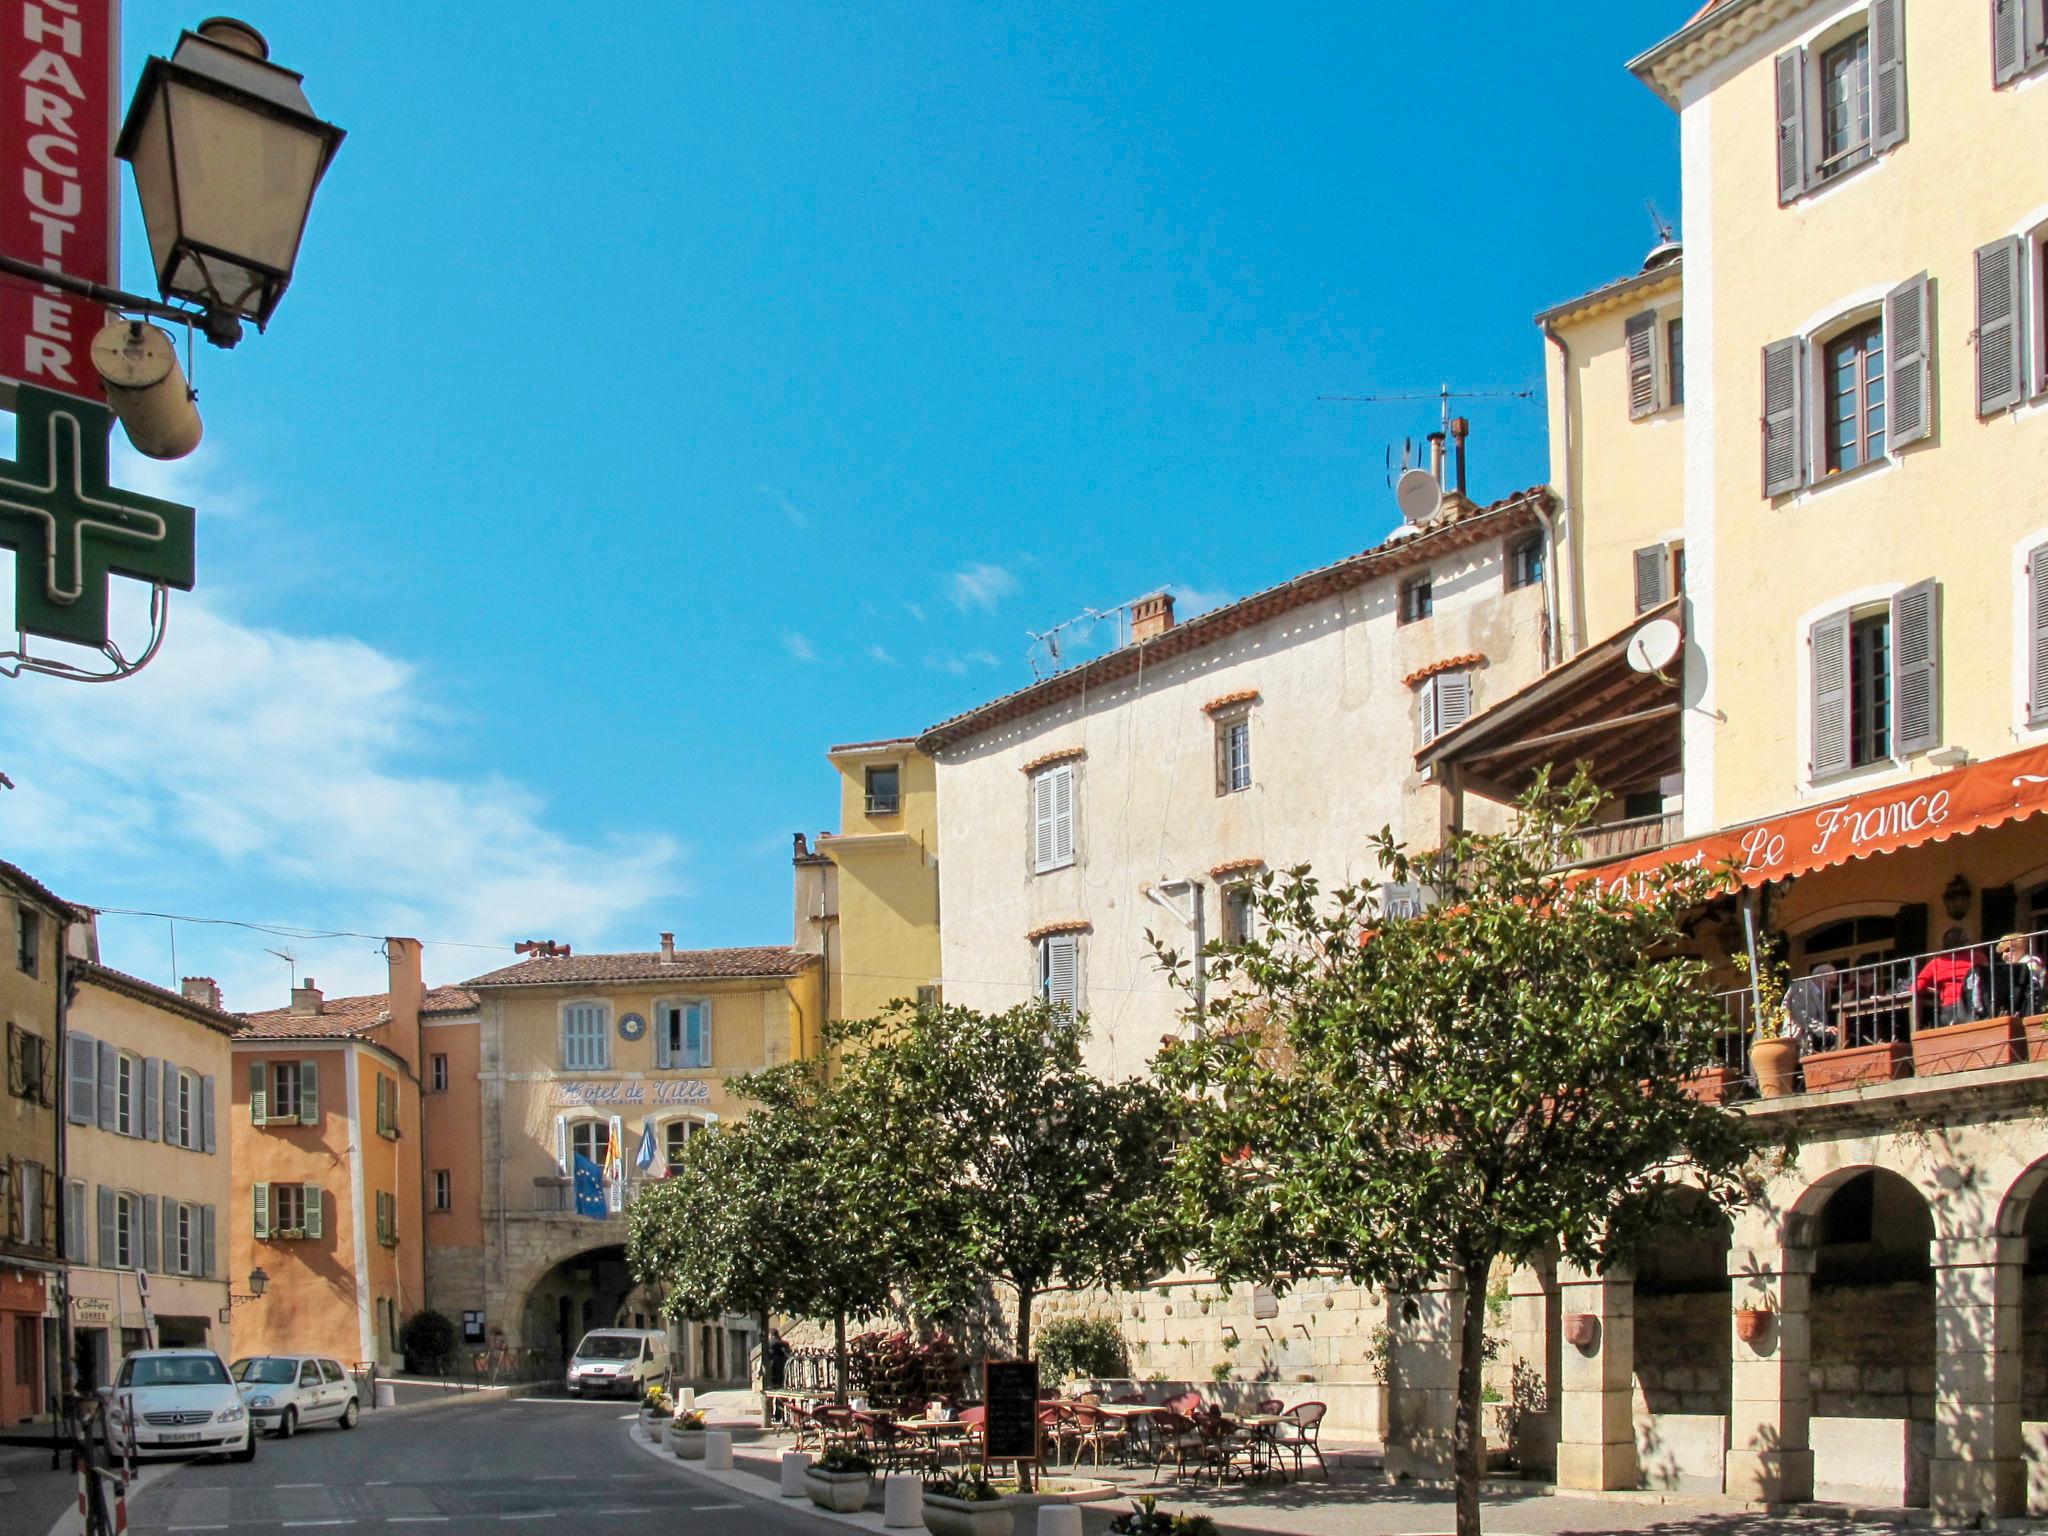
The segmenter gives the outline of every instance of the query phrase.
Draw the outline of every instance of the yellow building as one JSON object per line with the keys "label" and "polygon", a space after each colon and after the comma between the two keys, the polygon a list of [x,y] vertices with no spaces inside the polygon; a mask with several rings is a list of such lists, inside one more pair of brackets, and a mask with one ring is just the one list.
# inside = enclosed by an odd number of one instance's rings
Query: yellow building
{"label": "yellow building", "polygon": [[212,981],[195,977],[182,996],[94,962],[73,959],[69,968],[75,989],[68,1009],[65,1191],[67,1280],[77,1349],[91,1352],[93,1381],[106,1385],[127,1352],[146,1347],[208,1347],[230,1354],[229,1235],[221,1223],[233,1217],[228,1133],[221,1124],[237,1020],[222,1010]]}
{"label": "yellow building", "polygon": [[59,1265],[57,1171],[61,1163],[58,1066],[59,1042],[63,1033],[62,970],[66,928],[78,911],[14,865],[0,861],[0,917],[4,917],[7,947],[0,959],[0,1014],[5,1016],[8,1091],[0,1104],[0,1327],[0,1424],[16,1424],[43,1412],[60,1369],[60,1336],[50,1317]]}
{"label": "yellow building", "polygon": [[869,1019],[898,999],[937,998],[940,969],[937,799],[935,764],[907,738],[836,745],[826,755],[839,775],[841,832],[820,834],[814,849],[799,835],[796,848],[797,945],[823,955],[826,964],[827,1016],[833,1019]]}
{"label": "yellow building", "polygon": [[[816,1053],[824,1014],[823,967],[817,955],[779,946],[680,951],[665,933],[659,950],[639,953],[558,954],[532,958],[463,983],[477,997],[481,1099],[482,1297],[437,1296],[443,1306],[478,1311],[513,1344],[559,1356],[591,1326],[660,1326],[657,1299],[638,1292],[625,1263],[625,1212],[646,1182],[660,1178],[694,1133],[747,1111],[727,1087],[734,1077]],[[699,1319],[678,1331],[679,1375],[706,1381],[745,1377],[756,1319]],[[601,1193],[593,1208],[579,1209],[575,1175],[580,1165],[599,1172]]]}

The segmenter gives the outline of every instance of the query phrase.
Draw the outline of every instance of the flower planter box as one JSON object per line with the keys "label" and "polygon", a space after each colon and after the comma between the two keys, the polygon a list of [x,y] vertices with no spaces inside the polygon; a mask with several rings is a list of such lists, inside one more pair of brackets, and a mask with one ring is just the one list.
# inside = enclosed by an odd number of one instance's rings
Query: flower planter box
{"label": "flower planter box", "polygon": [[1006,1500],[970,1502],[928,1493],[923,1496],[923,1516],[926,1528],[936,1536],[1011,1536],[1014,1526],[1014,1515]]}
{"label": "flower planter box", "polygon": [[2019,1057],[2021,1036],[2019,1019],[2014,1015],[1922,1029],[1913,1033],[1911,1049],[1915,1075],[1923,1077],[2007,1065]]}
{"label": "flower planter box", "polygon": [[1809,1054],[1802,1058],[1807,1092],[1821,1092],[1867,1083],[1886,1082],[1905,1075],[1912,1053],[1910,1041],[1895,1041]]}
{"label": "flower planter box", "polygon": [[702,1461],[705,1457],[705,1430],[686,1430],[675,1428],[672,1423],[666,1435],[666,1443],[669,1449],[681,1459]]}
{"label": "flower planter box", "polygon": [[1704,1103],[1723,1103],[1733,1088],[1743,1080],[1739,1070],[1723,1066],[1697,1073],[1682,1080],[1680,1086],[1690,1096]]}
{"label": "flower planter box", "polygon": [[808,1498],[820,1508],[839,1513],[858,1512],[866,1506],[871,1489],[872,1475],[865,1473],[828,1473],[812,1468],[805,1472],[805,1491]]}
{"label": "flower planter box", "polygon": [[2026,1060],[2034,1062],[2048,1061],[2048,1015],[2036,1014],[2025,1018],[2022,1022],[2022,1036]]}

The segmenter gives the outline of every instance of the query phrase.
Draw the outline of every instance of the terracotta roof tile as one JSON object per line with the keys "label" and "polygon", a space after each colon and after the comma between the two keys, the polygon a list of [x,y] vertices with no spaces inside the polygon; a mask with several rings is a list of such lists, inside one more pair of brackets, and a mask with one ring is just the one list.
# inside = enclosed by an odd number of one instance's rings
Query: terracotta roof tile
{"label": "terracotta roof tile", "polygon": [[1077,746],[1059,749],[1034,758],[1022,765],[1020,772],[1028,775],[1033,774],[1044,768],[1063,762],[1085,759],[1087,749]]}
{"label": "terracotta roof tile", "polygon": [[61,898],[17,865],[0,859],[0,882],[11,884],[40,903],[70,916],[81,917],[90,910]]}
{"label": "terracotta roof tile", "polygon": [[659,952],[578,955],[553,958],[535,958],[470,979],[463,985],[473,988],[683,979],[789,978],[820,962],[818,955],[779,946],[756,946],[692,951],[676,950],[673,961],[665,961]]}
{"label": "terracotta roof tile", "polygon": [[442,986],[427,989],[422,1000],[421,1012],[423,1016],[456,1014],[474,1011],[479,1004],[475,994],[460,986]]}
{"label": "terracotta roof tile", "polygon": [[1084,933],[1092,930],[1092,923],[1085,919],[1067,919],[1040,926],[1030,931],[1026,936],[1028,942],[1035,942],[1046,937],[1059,935]]}
{"label": "terracotta roof tile", "polygon": [[1403,679],[1404,685],[1411,686],[1439,673],[1483,665],[1487,659],[1480,653],[1466,653],[1440,659],[1414,671]]}
{"label": "terracotta roof tile", "polygon": [[1222,695],[1205,703],[1202,707],[1204,712],[1211,713],[1242,703],[1247,703],[1258,700],[1260,696],[1259,690],[1255,688],[1247,688]]}
{"label": "terracotta roof tile", "polygon": [[72,972],[87,983],[94,984],[195,1020],[224,1034],[235,1035],[243,1028],[243,1021],[235,1015],[209,1007],[168,989],[101,964],[73,960],[71,966]]}
{"label": "terracotta roof tile", "polygon": [[[361,1036],[390,1021],[389,993],[325,999],[318,1014],[295,1014],[289,1007],[239,1016],[243,1020],[237,1039],[331,1038]],[[462,987],[446,986],[425,989],[420,1010],[423,1017],[467,1013],[478,1007],[476,995]]]}
{"label": "terracotta roof tile", "polygon": [[1220,879],[1233,875],[1264,868],[1265,862],[1261,857],[1246,857],[1223,862],[1211,867],[1209,872],[1212,877]]}

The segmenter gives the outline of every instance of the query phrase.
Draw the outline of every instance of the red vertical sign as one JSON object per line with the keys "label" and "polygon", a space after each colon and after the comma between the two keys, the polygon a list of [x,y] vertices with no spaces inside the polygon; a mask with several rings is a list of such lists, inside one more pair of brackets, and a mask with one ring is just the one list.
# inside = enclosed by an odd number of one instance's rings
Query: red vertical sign
{"label": "red vertical sign", "polygon": [[[118,186],[112,147],[118,109],[119,0],[0,0],[0,249],[8,255],[100,283],[116,286]],[[102,309],[89,301],[8,276],[0,279],[0,376],[93,401],[104,400],[104,391],[89,358],[90,342],[105,320]]]}

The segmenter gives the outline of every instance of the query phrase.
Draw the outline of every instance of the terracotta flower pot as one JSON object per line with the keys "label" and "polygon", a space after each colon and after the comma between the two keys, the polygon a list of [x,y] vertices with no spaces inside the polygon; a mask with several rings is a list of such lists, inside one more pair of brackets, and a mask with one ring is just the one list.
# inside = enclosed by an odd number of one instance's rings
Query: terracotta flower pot
{"label": "terracotta flower pot", "polygon": [[1563,1328],[1566,1341],[1575,1348],[1586,1349],[1592,1346],[1597,1338],[1599,1326],[1597,1315],[1589,1313],[1573,1313],[1565,1315]]}
{"label": "terracotta flower pot", "polygon": [[1763,1335],[1767,1327],[1770,1314],[1767,1310],[1756,1308],[1738,1308],[1735,1313],[1735,1330],[1737,1338],[1746,1343],[1754,1343]]}
{"label": "terracotta flower pot", "polygon": [[1797,1091],[1796,1080],[1801,1051],[1797,1040],[1783,1037],[1756,1040],[1751,1049],[1751,1065],[1756,1076],[1760,1095],[1766,1099],[1791,1095]]}

